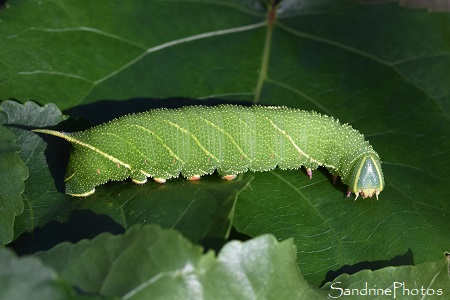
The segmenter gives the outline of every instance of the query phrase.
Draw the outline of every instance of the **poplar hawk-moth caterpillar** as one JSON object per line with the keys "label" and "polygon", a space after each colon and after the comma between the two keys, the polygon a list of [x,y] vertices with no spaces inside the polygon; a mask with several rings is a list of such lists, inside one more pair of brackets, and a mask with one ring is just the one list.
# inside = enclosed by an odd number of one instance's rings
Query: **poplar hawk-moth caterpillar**
{"label": "poplar hawk-moth caterpillar", "polygon": [[189,106],[178,109],[156,109],[141,113],[127,115],[84,131],[69,133],[37,128],[33,131],[60,137],[73,144],[65,178],[66,193],[73,196],[88,196],[95,192],[95,187],[111,180],[120,181],[130,177],[133,182],[143,185],[149,177],[161,183],[170,178],[177,177],[181,174],[191,180],[196,180],[205,174],[212,174],[215,170],[226,179],[232,179],[239,173],[249,171],[266,171],[274,169],[277,165],[280,169],[294,169],[305,166],[310,177],[313,169],[324,165],[335,177],[340,176],[342,182],[348,185],[348,196],[353,193],[364,198],[378,196],[385,186],[379,156],[359,132],[346,124],[342,125],[334,118],[317,113],[283,107],[220,105],[215,107],[199,106]]}

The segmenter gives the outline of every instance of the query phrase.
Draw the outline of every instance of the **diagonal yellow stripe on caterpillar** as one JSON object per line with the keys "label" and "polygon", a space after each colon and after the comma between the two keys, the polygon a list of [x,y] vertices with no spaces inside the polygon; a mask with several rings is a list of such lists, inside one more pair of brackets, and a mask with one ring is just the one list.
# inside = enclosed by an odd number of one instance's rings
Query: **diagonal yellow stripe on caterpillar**
{"label": "diagonal yellow stripe on caterpillar", "polygon": [[[290,142],[299,153],[307,158],[312,162],[316,163],[319,165],[323,165],[322,163],[312,158],[303,151],[295,142],[291,136],[282,129],[275,124],[271,119],[265,116],[265,119],[267,119],[273,127],[284,135]],[[327,165],[327,167],[334,168],[336,168],[335,167],[331,165]]]}
{"label": "diagonal yellow stripe on caterpillar", "polygon": [[233,137],[227,132],[211,121],[204,118],[200,116],[199,118],[202,119],[208,124],[212,126],[218,130],[226,136],[236,148],[242,156],[246,159],[248,159],[248,157],[244,152],[241,147],[237,144]]}
{"label": "diagonal yellow stripe on caterpillar", "polygon": [[77,144],[92,150],[111,161],[117,164],[119,164],[130,170],[131,170],[131,166],[128,164],[105,152],[104,152],[97,148],[89,144],[80,141],[65,133],[52,130],[42,129],[34,129],[33,132],[37,132],[51,135],[59,137],[64,139],[71,143]]}
{"label": "diagonal yellow stripe on caterpillar", "polygon": [[168,120],[164,120],[165,122],[170,124],[171,125],[184,133],[189,135],[202,150],[203,152],[204,150],[205,154],[214,159],[217,161],[221,161],[220,160],[206,149],[200,142],[195,135],[190,132],[184,128]]}
{"label": "diagonal yellow stripe on caterpillar", "polygon": [[160,143],[169,153],[169,154],[177,160],[184,164],[185,163],[180,157],[176,155],[172,149],[164,143],[163,139],[158,135],[149,129],[139,125],[133,124],[129,125],[132,126],[133,126],[145,131],[149,133],[157,139]]}
{"label": "diagonal yellow stripe on caterpillar", "polygon": [[328,168],[336,169],[336,167],[332,165],[326,164],[326,165],[312,158],[303,151],[295,142],[291,136],[282,129],[275,124],[271,119],[265,116],[266,119],[270,122],[273,127],[284,135],[291,143],[298,152],[306,157],[312,162],[316,163],[320,166],[322,166],[322,165]]}

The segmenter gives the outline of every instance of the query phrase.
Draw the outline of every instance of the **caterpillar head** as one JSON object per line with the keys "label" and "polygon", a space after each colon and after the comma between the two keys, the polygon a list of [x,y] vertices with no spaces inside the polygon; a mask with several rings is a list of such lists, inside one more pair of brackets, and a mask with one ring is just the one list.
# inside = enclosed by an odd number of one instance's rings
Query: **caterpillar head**
{"label": "caterpillar head", "polygon": [[354,165],[351,174],[351,181],[352,185],[348,188],[357,195],[356,196],[355,201],[360,194],[363,198],[372,197],[374,194],[378,200],[379,193],[384,189],[384,180],[381,168],[381,164],[377,154],[369,153],[359,158]]}

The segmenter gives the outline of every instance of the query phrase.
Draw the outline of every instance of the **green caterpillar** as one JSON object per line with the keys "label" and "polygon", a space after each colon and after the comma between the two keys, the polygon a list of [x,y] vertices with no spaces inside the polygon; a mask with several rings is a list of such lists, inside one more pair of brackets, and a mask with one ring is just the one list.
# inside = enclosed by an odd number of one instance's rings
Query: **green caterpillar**
{"label": "green caterpillar", "polygon": [[32,131],[61,137],[73,145],[65,179],[66,193],[73,196],[87,197],[95,192],[95,187],[111,180],[120,181],[130,177],[134,183],[144,184],[150,176],[156,181],[162,183],[181,174],[191,180],[199,180],[201,175],[213,173],[216,169],[225,179],[232,179],[239,173],[249,171],[266,171],[274,169],[277,165],[280,169],[295,169],[305,166],[310,177],[313,169],[324,165],[335,177],[340,176],[342,181],[349,186],[348,197],[352,193],[366,197],[378,196],[384,187],[384,180],[378,155],[360,133],[347,124],[342,125],[331,117],[317,113],[282,107],[220,105],[215,107],[197,106],[189,106],[178,109],[156,109],[141,113],[124,116],[85,131],[69,133],[43,129],[36,129]]}

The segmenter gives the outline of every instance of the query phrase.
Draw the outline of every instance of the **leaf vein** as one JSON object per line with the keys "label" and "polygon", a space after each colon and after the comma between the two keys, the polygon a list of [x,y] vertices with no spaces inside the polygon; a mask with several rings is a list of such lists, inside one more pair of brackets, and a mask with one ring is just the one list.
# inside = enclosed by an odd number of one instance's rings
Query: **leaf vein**
{"label": "leaf vein", "polygon": [[323,220],[324,224],[326,224],[331,231],[335,238],[338,243],[342,243],[341,238],[340,238],[331,224],[313,204],[298,188],[289,181],[287,180],[282,176],[273,171],[270,171],[270,173],[279,179],[284,182],[292,189],[302,197],[315,212],[319,218]]}

